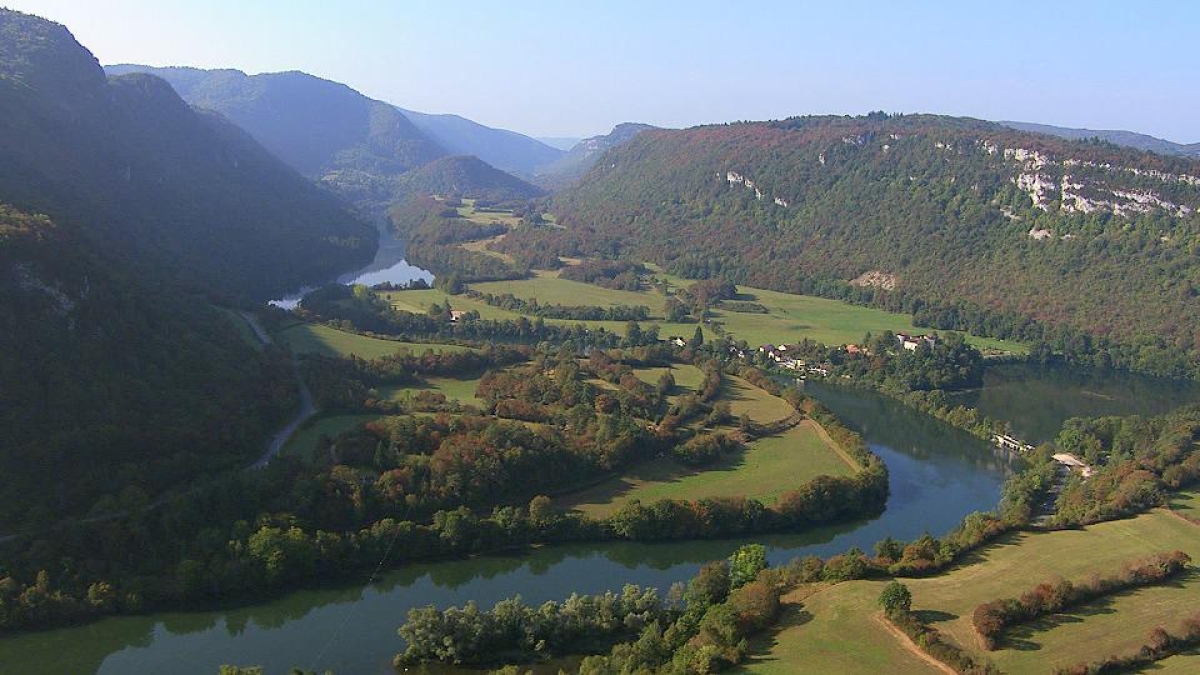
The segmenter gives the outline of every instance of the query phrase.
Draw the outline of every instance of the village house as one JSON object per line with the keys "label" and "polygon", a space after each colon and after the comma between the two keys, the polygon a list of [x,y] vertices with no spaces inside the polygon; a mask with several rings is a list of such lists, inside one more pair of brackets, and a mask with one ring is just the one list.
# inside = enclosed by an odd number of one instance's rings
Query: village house
{"label": "village house", "polygon": [[935,346],[938,342],[938,338],[935,334],[929,335],[919,335],[915,336],[904,333],[896,333],[895,336],[899,347],[909,351],[915,351],[920,345],[923,342],[931,347]]}

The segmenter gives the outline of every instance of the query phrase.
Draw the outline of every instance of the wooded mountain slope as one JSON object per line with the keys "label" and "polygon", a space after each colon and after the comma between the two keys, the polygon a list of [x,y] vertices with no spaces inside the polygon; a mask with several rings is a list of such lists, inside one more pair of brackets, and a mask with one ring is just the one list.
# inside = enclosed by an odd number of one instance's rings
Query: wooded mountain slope
{"label": "wooded mountain slope", "polygon": [[400,181],[402,191],[423,196],[428,195],[453,195],[495,202],[502,201],[532,199],[546,195],[544,190],[496,168],[474,156],[452,156],[438,159],[404,176]]}
{"label": "wooded mountain slope", "polygon": [[105,68],[111,74],[141,72],[163,77],[191,105],[221,113],[246,131],[290,166],[376,215],[392,200],[397,176],[446,154],[444,149],[415,126],[395,107],[369,98],[347,86],[300,72],[269,73],[249,76],[238,70],[203,70],[191,68],[158,68],[136,65],[122,65]]}
{"label": "wooded mountain slope", "polygon": [[1200,214],[1200,162],[1136,151],[1104,143],[1068,141],[968,119],[927,116],[890,117],[879,113],[860,118],[822,117],[645,132],[607,153],[577,186],[555,197],[555,210],[568,230],[514,233],[537,247],[551,246],[564,253],[646,259],[688,276],[725,275],[740,283],[782,290],[810,290],[819,282],[859,282],[930,301],[966,300],[982,308],[1009,312],[1145,346],[1135,367],[1177,373],[1180,368],[1153,368],[1151,362],[1193,354],[1200,343]]}
{"label": "wooded mountain slope", "polygon": [[321,280],[373,255],[376,232],[216,113],[195,113],[160,79],[140,74],[107,80],[98,63],[62,26],[28,15],[0,9],[0,317],[0,473],[13,479],[0,482],[0,535],[29,530],[46,534],[63,517],[139,510],[169,487],[201,479],[209,472],[245,467],[263,453],[268,435],[298,403],[288,362],[272,349],[258,350],[239,334],[236,315],[211,307],[211,298],[247,303]]}
{"label": "wooded mountain slope", "polygon": [[107,79],[96,60],[60,25],[17,12],[0,11],[0,166],[0,199],[27,211],[47,213],[63,224],[85,224],[90,243],[116,259],[169,273],[170,278],[221,296],[263,299],[339,272],[374,255],[376,232],[346,212],[341,205],[263,149],[245,133],[214,113],[198,113],[189,108],[165,81],[144,74]]}
{"label": "wooded mountain slope", "polygon": [[15,479],[0,481],[0,534],[36,524],[45,525],[63,515],[83,515],[104,495],[126,500],[106,510],[131,507],[171,485],[199,478],[205,471],[247,465],[264,449],[266,436],[295,402],[287,364],[260,353],[240,339],[229,319],[201,301],[166,291],[163,286],[145,283],[120,266],[100,259],[68,228],[0,206],[0,390],[0,472]]}

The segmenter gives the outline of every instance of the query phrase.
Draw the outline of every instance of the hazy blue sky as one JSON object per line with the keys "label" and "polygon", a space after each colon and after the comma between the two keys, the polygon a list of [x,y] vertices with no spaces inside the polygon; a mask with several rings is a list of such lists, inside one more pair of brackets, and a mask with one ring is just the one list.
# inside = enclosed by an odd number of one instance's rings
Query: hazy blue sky
{"label": "hazy blue sky", "polygon": [[1200,142],[1200,3],[1139,1],[887,2],[654,1],[546,2],[355,0],[1,0],[11,7],[61,21],[105,64],[124,62],[237,68],[252,73],[295,69],[343,82],[367,94],[414,110],[457,113],[484,123],[535,135],[594,135],[626,120],[673,126],[812,113],[930,112],[1097,128],[1125,128],[1184,142]]}

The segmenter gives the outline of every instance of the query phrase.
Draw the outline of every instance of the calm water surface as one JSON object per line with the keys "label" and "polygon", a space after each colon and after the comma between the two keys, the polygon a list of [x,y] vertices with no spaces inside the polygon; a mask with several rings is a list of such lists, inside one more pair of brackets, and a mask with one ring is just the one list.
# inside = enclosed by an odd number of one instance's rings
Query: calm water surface
{"label": "calm water surface", "polygon": [[1064,421],[1069,418],[1137,414],[1158,416],[1186,404],[1200,401],[1200,386],[1196,382],[1172,380],[1128,373],[1087,370],[1063,365],[1006,364],[987,368],[982,388],[954,395],[953,400],[977,409],[986,416],[1009,422],[1015,436],[1033,444],[1054,439]]}
{"label": "calm water surface", "polygon": [[[223,611],[168,613],[107,619],[79,627],[16,636],[0,640],[0,673],[215,674],[220,664],[264,665],[269,675],[287,673],[291,667],[336,671],[339,675],[394,672],[389,660],[404,647],[396,632],[410,607],[460,605],[471,599],[485,606],[515,593],[532,602],[563,598],[572,592],[593,593],[619,589],[626,582],[663,588],[692,576],[703,562],[728,556],[744,539],[670,544],[619,543],[547,547],[516,554],[412,566],[384,574],[375,584],[301,591],[253,606]],[[1009,467],[1006,459],[975,438],[870,393],[809,385],[809,390],[864,436],[889,467],[891,492],[886,512],[878,518],[802,534],[754,538],[769,546],[771,562],[778,564],[805,554],[832,555],[857,545],[867,551],[882,537],[914,538],[927,530],[938,535],[951,529],[967,512],[994,508]]]}
{"label": "calm water surface", "polygon": [[[380,234],[379,245],[375,258],[370,264],[360,269],[342,275],[333,281],[342,284],[359,284],[371,286],[387,282],[399,284],[421,279],[429,283],[433,281],[433,274],[408,263],[404,258],[405,247],[403,242],[396,238],[388,227]],[[269,303],[285,309],[293,309],[306,294],[318,287],[305,287],[285,297],[274,300]]]}

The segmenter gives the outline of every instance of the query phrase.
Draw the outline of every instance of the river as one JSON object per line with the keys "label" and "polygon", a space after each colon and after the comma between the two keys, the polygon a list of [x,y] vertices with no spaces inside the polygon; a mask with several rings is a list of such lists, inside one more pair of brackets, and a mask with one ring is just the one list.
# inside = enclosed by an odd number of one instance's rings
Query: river
{"label": "river", "polygon": [[[373,261],[367,266],[344,274],[330,281],[343,284],[359,284],[371,286],[387,282],[401,284],[420,279],[432,284],[433,278],[432,273],[408,263],[404,258],[405,248],[404,242],[396,238],[390,228],[384,228],[379,237],[379,247]],[[314,286],[302,288],[282,298],[272,300],[270,304],[286,309],[294,309],[305,295],[319,287]]]}
{"label": "river", "polygon": [[1158,415],[1200,400],[1200,383],[1165,379],[1125,372],[1103,372],[1062,365],[1004,364],[987,368],[982,388],[950,395],[952,401],[977,409],[985,416],[1009,422],[1013,435],[1027,442],[1035,444],[1053,439],[1068,418],[1116,415]]}
{"label": "river", "polygon": [[[390,657],[404,646],[395,632],[410,607],[460,605],[471,599],[485,606],[515,593],[533,602],[563,598],[573,592],[592,593],[618,589],[627,582],[663,588],[692,576],[703,562],[728,556],[744,539],[662,544],[617,543],[545,547],[507,555],[416,565],[383,574],[377,582],[301,591],[248,607],[219,611],[173,612],[106,619],[77,627],[0,638],[2,672],[215,675],[220,664],[264,665],[268,674],[287,673],[292,666],[346,674],[391,672]],[[994,508],[1009,469],[1004,456],[972,437],[882,397],[865,392],[809,384],[810,391],[863,436],[889,467],[891,492],[886,511],[877,518],[799,535],[779,535],[754,538],[768,546],[770,559],[775,565],[807,553],[828,556],[858,546],[868,551],[882,537],[914,538],[927,531],[940,535],[951,529],[969,512]]]}

